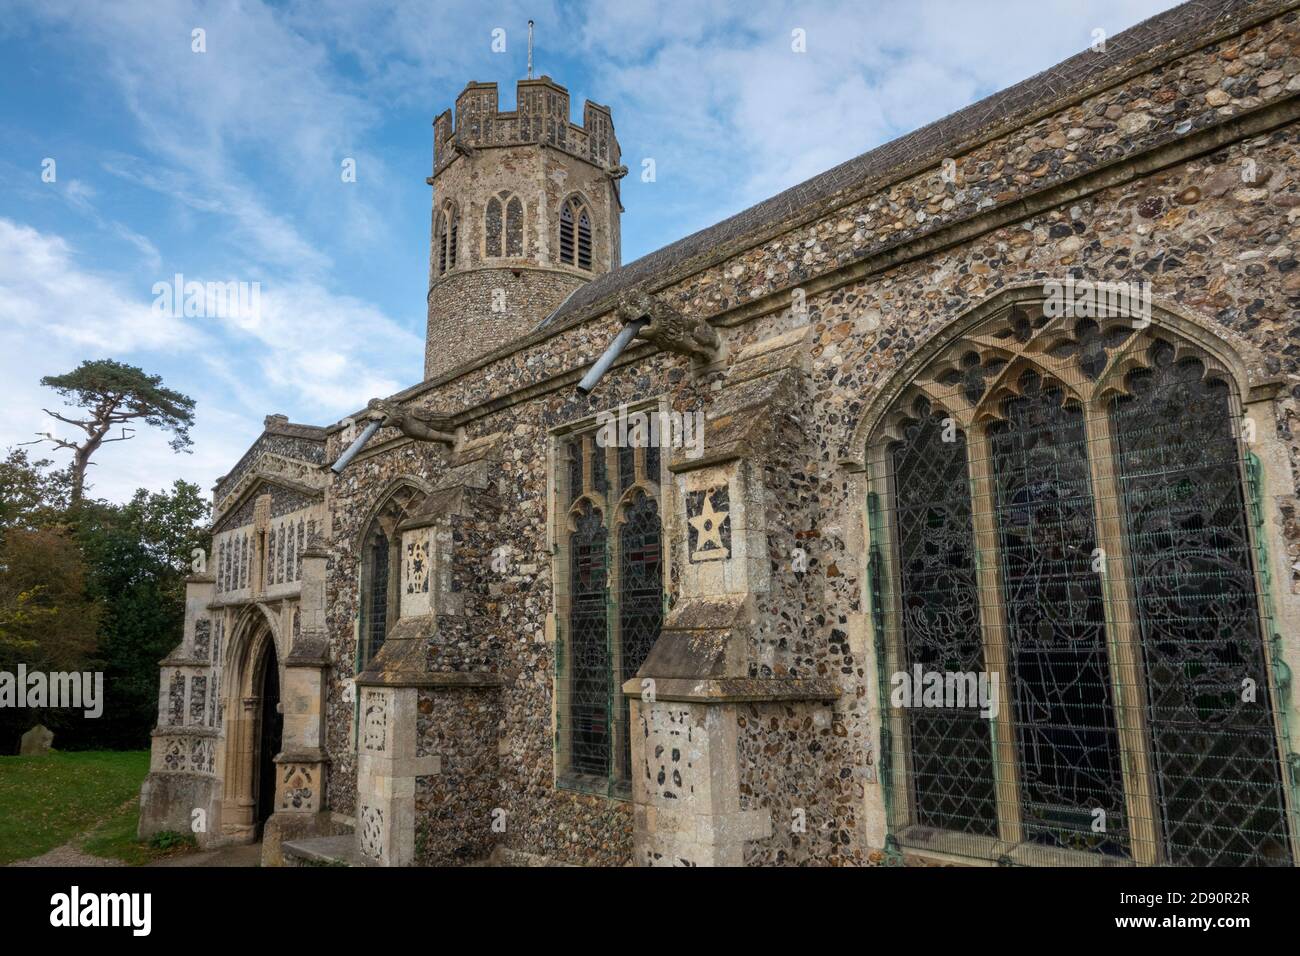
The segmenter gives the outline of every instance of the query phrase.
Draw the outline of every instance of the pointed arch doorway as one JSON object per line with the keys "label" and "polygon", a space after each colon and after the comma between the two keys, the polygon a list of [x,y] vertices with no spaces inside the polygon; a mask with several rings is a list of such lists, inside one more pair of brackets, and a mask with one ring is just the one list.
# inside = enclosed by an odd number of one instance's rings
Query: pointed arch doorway
{"label": "pointed arch doorway", "polygon": [[257,669],[261,671],[259,711],[259,729],[254,788],[256,795],[256,814],[255,819],[259,834],[275,809],[276,771],[275,757],[280,753],[282,746],[284,719],[280,698],[279,664],[275,651],[275,641],[267,640]]}
{"label": "pointed arch doorway", "polygon": [[261,837],[263,826],[274,812],[277,768],[274,760],[283,748],[284,716],[281,704],[282,658],[273,615],[261,605],[249,606],[234,629],[228,657],[229,679],[224,703],[225,723],[224,799],[222,805],[222,831],[226,839],[238,842],[252,842]]}

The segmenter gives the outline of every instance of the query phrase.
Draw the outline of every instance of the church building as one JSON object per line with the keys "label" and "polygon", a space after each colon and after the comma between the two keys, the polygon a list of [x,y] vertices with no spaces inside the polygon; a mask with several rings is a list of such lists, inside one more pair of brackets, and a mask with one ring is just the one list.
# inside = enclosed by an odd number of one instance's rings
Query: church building
{"label": "church building", "polygon": [[513,111],[500,109],[497,84],[472,82],[435,121],[425,377],[339,421],[298,424],[278,415],[216,485],[208,571],[189,578],[184,634],[164,661],[139,834],[193,830],[204,847],[260,841],[264,865],[1295,865],[1300,856],[1300,45],[1300,4],[1292,0],[1192,0],[1043,72],[624,266],[619,235],[624,165],[611,108],[587,101],[576,124],[566,89],[548,76],[518,81]]}

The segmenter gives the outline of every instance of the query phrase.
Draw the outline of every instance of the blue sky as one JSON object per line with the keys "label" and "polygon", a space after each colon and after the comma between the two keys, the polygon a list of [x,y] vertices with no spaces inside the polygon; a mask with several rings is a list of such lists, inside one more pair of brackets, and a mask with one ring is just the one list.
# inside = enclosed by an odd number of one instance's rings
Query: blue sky
{"label": "blue sky", "polygon": [[[577,123],[586,97],[611,106],[629,177],[624,181],[623,260],[630,261],[821,171],[1037,72],[1090,45],[1097,28],[1111,35],[1172,5],[1168,0],[1008,0],[1004,2],[764,2],[442,3],[435,0],[261,2],[0,0],[0,314],[1,450],[47,429],[51,396],[38,380],[107,356],[141,366],[198,400],[194,454],[174,455],[158,433],[101,448],[90,476],[93,494],[120,501],[138,487],[162,488],[179,476],[208,487],[240,457],[270,412],[321,425],[421,379],[430,216],[431,122],[470,80],[499,82],[503,110],[514,106],[514,81],[526,75],[526,20],[537,21],[536,69],[568,87]],[[258,319],[158,316],[152,287],[179,272],[188,280],[260,282]],[[506,52],[492,52],[493,30],[505,30]],[[343,160],[356,160],[356,182],[343,182]],[[653,183],[639,177],[645,157],[656,161]],[[206,52],[193,52],[194,29],[203,29]],[[791,49],[794,30],[804,31],[806,52]],[[42,181],[45,159],[54,159],[54,182]]]}

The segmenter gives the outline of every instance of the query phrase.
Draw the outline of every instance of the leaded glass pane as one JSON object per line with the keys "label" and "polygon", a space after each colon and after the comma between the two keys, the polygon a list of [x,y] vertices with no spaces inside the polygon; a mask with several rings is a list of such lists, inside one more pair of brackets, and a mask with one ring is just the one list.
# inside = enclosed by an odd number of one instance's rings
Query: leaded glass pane
{"label": "leaded glass pane", "polygon": [[1100,576],[1092,567],[1096,538],[1084,412],[1078,404],[1031,372],[1020,380],[1021,395],[1004,403],[1004,419],[988,427],[992,446],[996,513],[1011,666],[1013,719],[1018,754],[1023,824],[1027,840],[1073,849],[1127,855],[1129,839],[1106,640],[1105,617]]}
{"label": "leaded glass pane", "polygon": [[592,460],[592,486],[595,491],[603,494],[609,490],[607,456],[608,450],[598,444],[593,439],[591,448]]}
{"label": "leaded glass pane", "polygon": [[635,481],[635,449],[629,446],[619,446],[618,453],[619,491],[623,491],[630,487]]}
{"label": "leaded glass pane", "polygon": [[584,490],[583,481],[583,440],[579,438],[570,442],[568,446],[568,500],[570,504],[581,496]]}
{"label": "leaded glass pane", "polygon": [[370,661],[382,646],[387,632],[390,544],[388,538],[379,530],[372,535],[370,546],[370,573],[367,594],[366,644],[365,661]]}
{"label": "leaded glass pane", "polygon": [[609,772],[609,716],[612,691],[606,604],[606,533],[601,514],[585,501],[570,540],[571,602],[570,606],[569,745],[569,769],[576,773],[605,777]]}
{"label": "leaded glass pane", "polygon": [[[898,546],[903,661],[909,674],[917,666],[924,672],[980,674],[984,669],[965,436],[957,432],[954,441],[944,442],[944,420],[923,406],[920,419],[910,422],[892,455]],[[909,707],[906,714],[913,822],[919,825],[990,836],[998,834],[990,720],[975,707]]]}
{"label": "leaded glass pane", "polygon": [[1164,853],[1168,862],[1185,865],[1289,865],[1291,860],[1242,479],[1238,434],[1227,384],[1206,376],[1203,364],[1194,360],[1175,363],[1173,346],[1159,341],[1150,348],[1150,368],[1128,375],[1128,395],[1111,404],[1129,569],[1139,613],[1147,701],[1146,710],[1156,777]]}
{"label": "leaded glass pane", "polygon": [[[635,676],[659,636],[663,617],[663,588],[661,530],[657,502],[642,492],[638,492],[628,509],[619,537],[621,578],[620,585],[619,618],[620,685]],[[630,711],[627,698],[620,693],[619,724],[615,734],[622,748],[621,769],[625,775],[630,765]]]}

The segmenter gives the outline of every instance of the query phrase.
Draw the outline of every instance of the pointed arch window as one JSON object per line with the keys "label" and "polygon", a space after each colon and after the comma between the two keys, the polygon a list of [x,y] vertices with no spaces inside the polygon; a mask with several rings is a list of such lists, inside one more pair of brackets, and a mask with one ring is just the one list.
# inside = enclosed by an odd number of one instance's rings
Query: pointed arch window
{"label": "pointed arch window", "polygon": [[485,256],[490,257],[500,257],[502,253],[503,211],[501,198],[494,196],[487,201],[485,212]]}
{"label": "pointed arch window", "polygon": [[507,257],[522,257],[524,253],[524,218],[523,205],[519,198],[511,196],[506,205],[506,227],[505,231],[506,253]]}
{"label": "pointed arch window", "polygon": [[438,276],[444,274],[456,265],[458,241],[458,216],[456,208],[453,203],[447,203],[439,213],[435,233],[435,252]]}
{"label": "pointed arch window", "polygon": [[383,504],[371,518],[360,540],[360,572],[359,644],[356,657],[357,671],[364,668],[380,651],[388,634],[399,615],[401,588],[400,574],[401,522],[415,513],[426,498],[425,493],[412,485],[403,484],[388,495]]}
{"label": "pointed arch window", "polygon": [[567,503],[567,529],[558,567],[561,586],[557,601],[560,624],[556,650],[557,778],[559,786],[618,797],[630,796],[630,707],[621,687],[635,676],[658,638],[663,621],[665,568],[658,456],[646,456],[646,448],[624,449],[599,444],[596,431],[584,431],[564,439],[558,459],[557,500]]}
{"label": "pointed arch window", "polygon": [[[1215,356],[1168,329],[1115,312],[1098,319],[1051,315],[1031,302],[1007,308],[954,339],[900,390],[868,443],[872,529],[870,572],[874,624],[883,636],[882,676],[888,700],[886,785],[891,831],[902,846],[1024,862],[1129,862],[1179,865],[1292,865],[1295,853],[1287,817],[1270,643],[1274,628],[1256,564],[1248,453],[1241,440],[1241,407],[1235,377]],[[942,692],[909,700],[901,689],[921,690],[935,673],[942,687],[971,687],[984,674],[992,708]]]}
{"label": "pointed arch window", "polygon": [[522,257],[524,253],[524,216],[523,205],[519,198],[505,190],[489,199],[485,209],[485,256],[490,257]]}
{"label": "pointed arch window", "polygon": [[585,204],[575,196],[566,201],[562,206],[560,220],[560,258],[562,263],[575,266],[585,270],[592,270],[592,232],[591,219]]}
{"label": "pointed arch window", "polygon": [[389,592],[392,542],[382,528],[376,526],[367,542],[365,555],[368,562],[368,570],[363,625],[365,644],[362,656],[363,662],[367,662],[375,656],[382,646],[388,631],[390,597]]}

